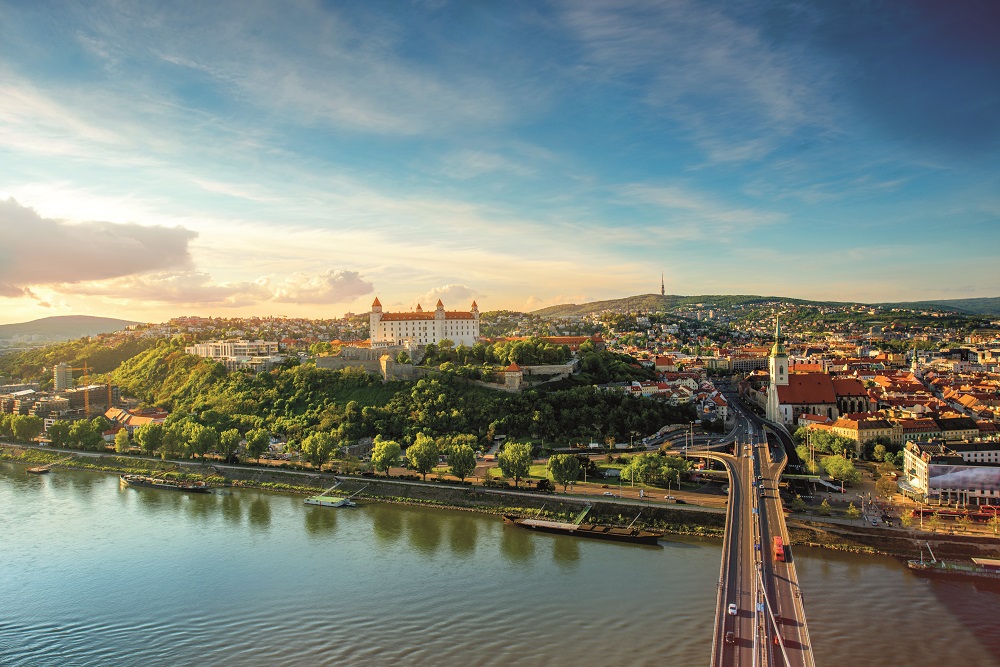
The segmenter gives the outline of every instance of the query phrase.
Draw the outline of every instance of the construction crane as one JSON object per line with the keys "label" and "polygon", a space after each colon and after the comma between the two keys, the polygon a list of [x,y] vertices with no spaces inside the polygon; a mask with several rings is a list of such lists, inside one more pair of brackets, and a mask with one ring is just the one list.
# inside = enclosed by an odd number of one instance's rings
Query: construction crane
{"label": "construction crane", "polygon": [[[83,370],[84,392],[84,405],[86,418],[90,420],[91,412],[90,406],[89,373],[89,368],[85,359],[82,367],[68,367],[67,370],[72,371]],[[113,402],[113,396],[110,375],[107,384],[107,404],[108,408],[114,407]]]}

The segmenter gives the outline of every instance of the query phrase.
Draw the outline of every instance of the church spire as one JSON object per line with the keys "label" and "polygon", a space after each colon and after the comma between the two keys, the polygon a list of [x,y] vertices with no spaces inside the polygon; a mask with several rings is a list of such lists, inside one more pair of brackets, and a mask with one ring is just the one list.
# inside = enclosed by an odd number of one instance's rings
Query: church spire
{"label": "church spire", "polygon": [[781,339],[780,321],[779,316],[776,316],[775,325],[775,341],[771,352],[771,356],[787,356],[786,351]]}

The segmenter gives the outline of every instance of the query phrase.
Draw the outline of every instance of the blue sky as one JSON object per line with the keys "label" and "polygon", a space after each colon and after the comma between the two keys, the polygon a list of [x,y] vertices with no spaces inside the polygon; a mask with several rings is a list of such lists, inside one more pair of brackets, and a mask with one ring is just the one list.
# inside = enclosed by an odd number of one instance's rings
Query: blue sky
{"label": "blue sky", "polygon": [[1000,44],[994,37],[1000,11],[995,3],[533,2],[0,2],[0,322],[67,314],[113,315],[157,322],[176,314],[330,316],[366,311],[376,295],[390,311],[443,300],[448,308],[523,309],[657,292],[661,271],[674,294],[747,293],[868,301],[1000,295]]}

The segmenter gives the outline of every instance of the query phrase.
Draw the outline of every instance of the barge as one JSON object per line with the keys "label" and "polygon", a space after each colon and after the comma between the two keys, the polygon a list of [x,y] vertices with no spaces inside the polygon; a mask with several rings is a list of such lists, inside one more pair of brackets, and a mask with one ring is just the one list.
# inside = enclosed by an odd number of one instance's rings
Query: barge
{"label": "barge", "polygon": [[515,515],[502,514],[504,523],[535,531],[550,533],[637,544],[656,545],[665,533],[632,528],[639,515],[626,528],[582,522],[592,507],[588,505],[573,522],[563,522],[532,518],[520,518]]}

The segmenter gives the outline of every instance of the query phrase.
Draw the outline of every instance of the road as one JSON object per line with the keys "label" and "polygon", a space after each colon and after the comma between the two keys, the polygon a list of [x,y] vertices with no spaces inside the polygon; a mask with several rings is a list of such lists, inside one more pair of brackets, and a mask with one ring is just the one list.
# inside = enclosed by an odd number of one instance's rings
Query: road
{"label": "road", "polygon": [[[781,472],[787,462],[783,436],[788,437],[779,429],[773,429],[772,447],[768,444],[766,423],[732,400],[738,415],[735,454],[703,454],[724,464],[730,476],[730,497],[717,603],[716,627],[713,639],[712,665],[768,665],[813,666],[814,662],[793,555],[784,561],[775,558],[773,539],[778,536],[786,546],[789,540],[777,487]],[[736,615],[729,614],[729,604],[736,605]],[[731,631],[731,641],[726,640]]]}

